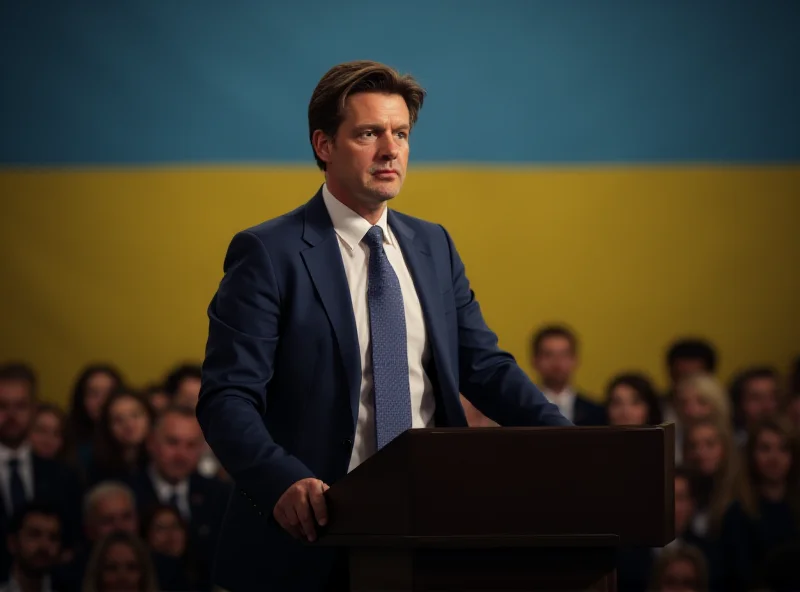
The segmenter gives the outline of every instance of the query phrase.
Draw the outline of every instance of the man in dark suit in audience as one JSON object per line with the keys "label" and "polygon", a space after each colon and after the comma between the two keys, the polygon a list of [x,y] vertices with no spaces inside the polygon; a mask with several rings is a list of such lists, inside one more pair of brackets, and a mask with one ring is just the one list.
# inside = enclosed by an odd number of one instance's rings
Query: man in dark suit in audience
{"label": "man in dark suit in audience", "polygon": [[540,329],[534,334],[531,344],[533,366],[539,375],[543,392],[550,402],[557,405],[562,414],[576,425],[583,426],[605,425],[607,421],[605,410],[603,406],[593,402],[589,397],[577,391],[573,384],[573,377],[578,365],[578,341],[576,335],[564,325],[548,325]]}
{"label": "man in dark suit in audience", "polygon": [[192,546],[199,566],[207,572],[199,574],[205,584],[210,578],[210,568],[231,489],[229,484],[197,474],[197,466],[205,445],[202,433],[193,409],[185,407],[170,407],[159,416],[149,437],[148,446],[152,462],[149,468],[132,479],[131,485],[135,494],[140,515],[155,504],[168,504],[174,506],[188,523]]}
{"label": "man in dark suit in audience", "polygon": [[0,592],[52,592],[58,589],[53,587],[51,572],[59,561],[61,549],[61,538],[62,534],[61,519],[56,508],[46,504],[28,503],[20,508],[11,519],[8,530],[7,545],[7,554],[12,560],[9,579],[4,585],[0,585]]}
{"label": "man in dark suit in audience", "polygon": [[[27,438],[35,411],[35,398],[28,371],[22,372],[19,365],[0,367],[0,540],[5,540],[10,517],[27,503],[35,500],[52,503],[59,512],[64,528],[65,549],[70,549],[76,544],[80,526],[81,502],[81,489],[78,475],[57,461],[41,458],[33,454]],[[4,554],[0,560],[0,580],[7,578],[11,559]]]}
{"label": "man in dark suit in audience", "polygon": [[509,354],[499,349],[496,335],[487,327],[451,237],[443,227],[387,209],[387,202],[399,194],[407,169],[410,134],[426,93],[414,80],[378,63],[362,61],[339,65],[327,72],[315,89],[308,109],[309,139],[326,181],[311,200],[292,212],[237,234],[230,244],[224,265],[225,275],[208,309],[210,327],[197,414],[208,441],[239,490],[230,501],[217,556],[215,583],[228,590],[275,589],[283,592],[346,588],[346,565],[333,550],[292,540],[316,541],[316,528],[326,523],[325,489],[410,427],[467,426],[459,391],[485,415],[503,425],[572,425],[543,396]]}

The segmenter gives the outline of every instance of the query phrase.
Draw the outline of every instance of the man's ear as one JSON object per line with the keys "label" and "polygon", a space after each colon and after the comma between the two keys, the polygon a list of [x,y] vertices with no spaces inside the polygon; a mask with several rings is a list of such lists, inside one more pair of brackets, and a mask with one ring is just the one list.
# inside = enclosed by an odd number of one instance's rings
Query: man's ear
{"label": "man's ear", "polygon": [[326,134],[321,130],[315,130],[312,136],[312,145],[319,159],[328,164],[331,160],[331,153],[334,147],[334,138]]}

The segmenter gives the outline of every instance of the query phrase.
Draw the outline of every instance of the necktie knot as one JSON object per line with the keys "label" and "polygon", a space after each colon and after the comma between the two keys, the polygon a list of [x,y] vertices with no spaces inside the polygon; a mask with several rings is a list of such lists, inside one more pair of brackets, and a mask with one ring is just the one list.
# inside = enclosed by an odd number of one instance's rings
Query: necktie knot
{"label": "necktie knot", "polygon": [[371,227],[364,237],[363,241],[367,244],[371,251],[378,249],[382,246],[383,242],[383,229],[379,226],[376,225]]}

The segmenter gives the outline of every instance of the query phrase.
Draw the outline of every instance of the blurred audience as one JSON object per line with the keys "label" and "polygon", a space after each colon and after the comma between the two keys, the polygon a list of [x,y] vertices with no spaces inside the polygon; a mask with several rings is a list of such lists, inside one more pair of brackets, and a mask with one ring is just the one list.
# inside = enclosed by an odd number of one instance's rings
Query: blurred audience
{"label": "blurred audience", "polygon": [[88,563],[82,587],[82,592],[156,592],[160,590],[157,580],[154,566],[148,550],[137,534],[123,531],[116,531],[106,536],[95,545]]}
{"label": "blurred audience", "polygon": [[578,341],[575,333],[564,325],[548,325],[541,328],[533,335],[531,345],[533,366],[539,376],[538,385],[549,401],[558,406],[562,414],[576,425],[586,426],[591,425],[602,425],[606,423],[605,411],[603,407],[593,402],[591,398],[579,392],[574,384],[574,375],[578,366]]}
{"label": "blurred audience", "polygon": [[[88,365],[78,376],[66,415],[60,407],[37,399],[37,374],[23,362],[0,365],[0,533],[8,551],[0,556],[0,592],[126,590],[211,591],[211,566],[232,484],[205,441],[195,415],[202,374],[200,364],[183,363],[172,368],[164,379],[139,392],[127,387],[119,370],[109,364]],[[675,540],[662,548],[625,548],[619,554],[618,584],[620,592],[687,591],[800,591],[800,470],[796,432],[800,425],[800,357],[795,360],[785,378],[771,367],[749,366],[735,376],[727,390],[717,377],[717,351],[709,341],[692,338],[678,340],[668,347],[669,388],[661,399],[650,377],[635,369],[611,376],[601,406],[575,386],[579,344],[574,332],[561,323],[541,327],[531,338],[532,362],[543,394],[578,425],[640,426],[676,422],[674,498]],[[461,397],[469,426],[498,426]]]}
{"label": "blurred audience", "polygon": [[148,402],[142,395],[130,390],[124,389],[116,391],[109,396],[103,405],[95,438],[96,442],[87,474],[89,485],[106,480],[124,480],[147,466],[148,458],[146,447],[146,439],[155,418],[155,414]]}
{"label": "blurred audience", "polygon": [[62,546],[62,527],[60,515],[55,507],[39,503],[27,503],[18,510],[10,520],[7,537],[5,541],[11,564],[8,580],[0,586],[0,592],[52,592],[60,588],[53,586],[52,571],[60,561]]}
{"label": "blurred audience", "polygon": [[648,378],[641,374],[635,373],[627,373],[613,377],[606,390],[606,412],[608,419],[608,424],[615,426],[658,425],[662,423],[662,414],[659,401],[654,387]]}

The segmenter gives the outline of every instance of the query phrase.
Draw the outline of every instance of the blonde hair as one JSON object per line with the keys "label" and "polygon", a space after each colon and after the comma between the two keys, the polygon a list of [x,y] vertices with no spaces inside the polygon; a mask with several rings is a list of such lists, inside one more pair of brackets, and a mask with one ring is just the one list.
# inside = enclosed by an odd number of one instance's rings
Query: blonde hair
{"label": "blonde hair", "polygon": [[153,563],[148,549],[138,536],[125,532],[117,531],[108,535],[95,545],[89,560],[82,585],[81,592],[104,592],[101,580],[105,559],[110,548],[116,544],[125,544],[133,550],[141,570],[141,577],[139,592],[158,592],[159,588]]}
{"label": "blonde hair", "polygon": [[732,413],[730,401],[727,391],[723,385],[718,379],[711,375],[706,373],[697,373],[689,376],[680,381],[677,386],[676,391],[678,407],[680,408],[680,403],[681,393],[686,389],[692,389],[697,392],[701,400],[708,404],[712,409],[711,413],[713,417],[727,421],[731,421]]}
{"label": "blonde hair", "polygon": [[703,427],[711,427],[716,431],[723,448],[723,458],[720,466],[713,476],[713,485],[708,508],[709,522],[709,533],[713,535],[720,534],[723,516],[739,491],[740,465],[739,450],[734,441],[732,430],[729,423],[721,419],[711,417],[706,419],[695,421],[687,428],[684,440],[684,458],[690,459],[690,442],[692,432]]}

